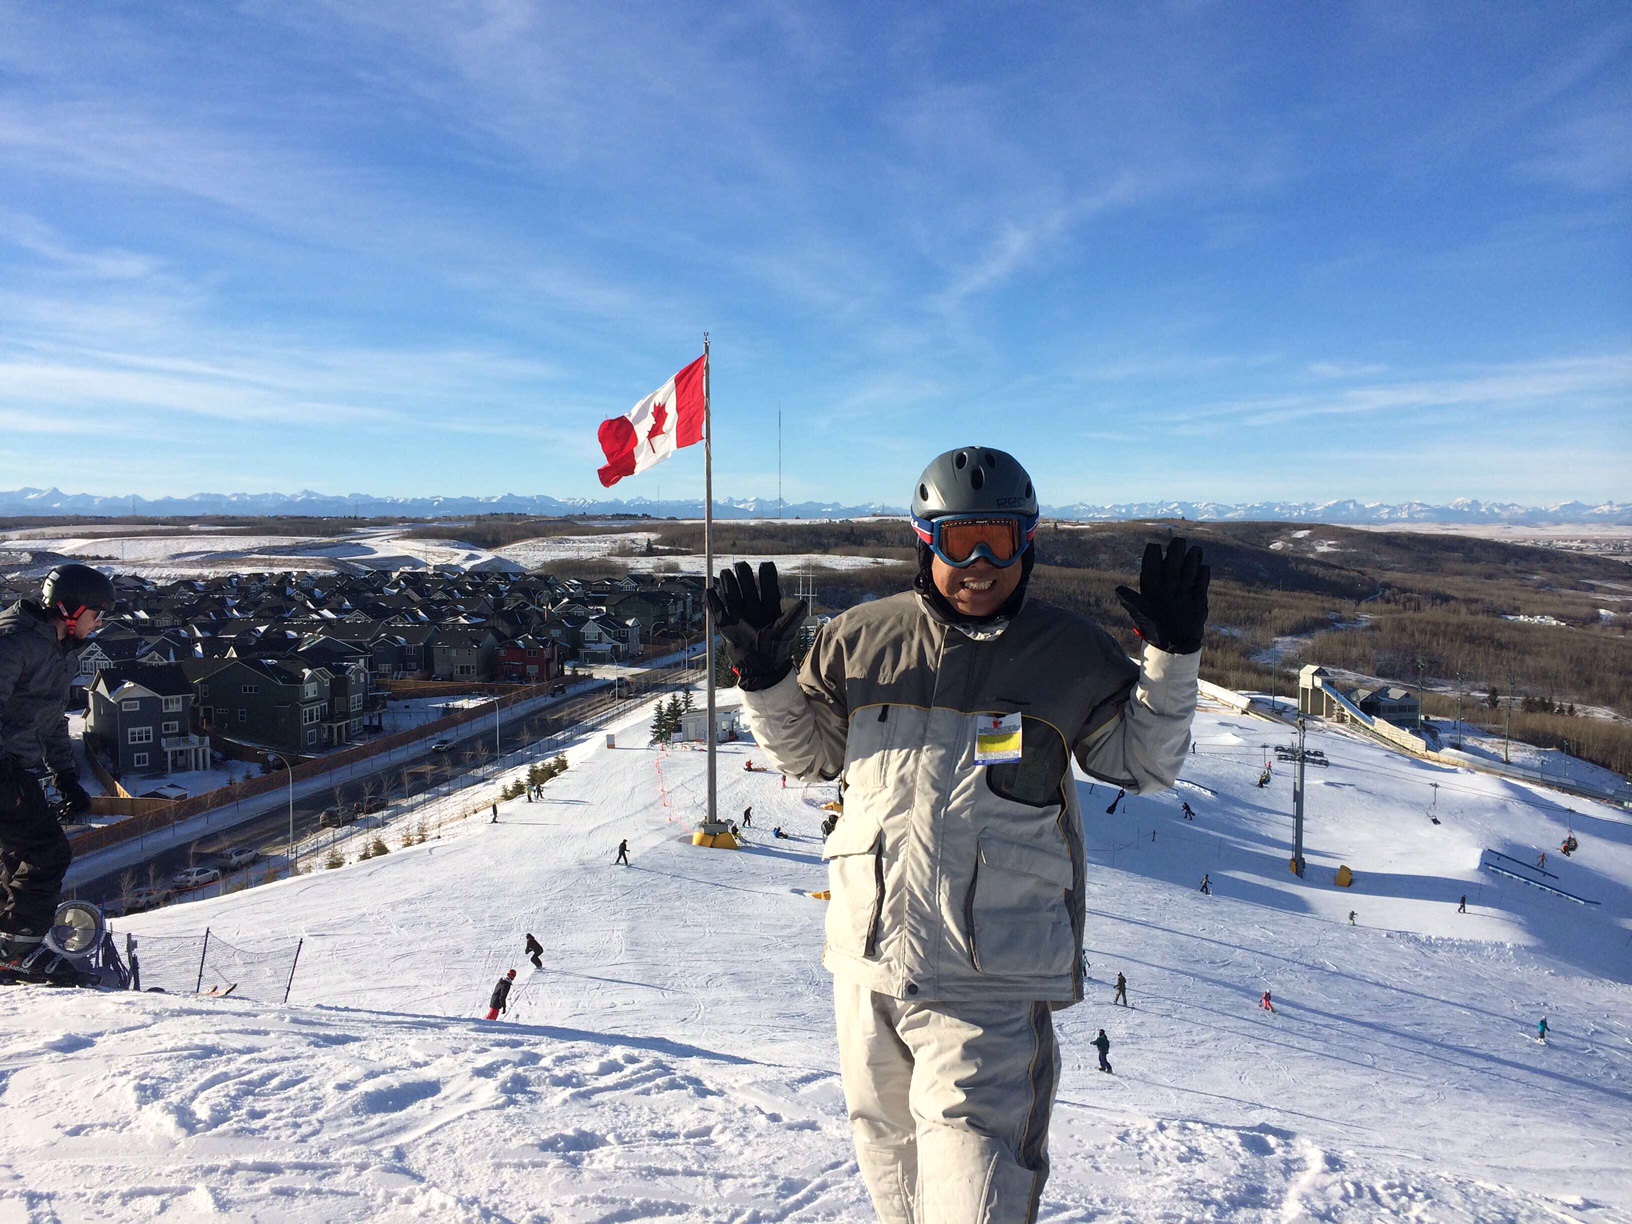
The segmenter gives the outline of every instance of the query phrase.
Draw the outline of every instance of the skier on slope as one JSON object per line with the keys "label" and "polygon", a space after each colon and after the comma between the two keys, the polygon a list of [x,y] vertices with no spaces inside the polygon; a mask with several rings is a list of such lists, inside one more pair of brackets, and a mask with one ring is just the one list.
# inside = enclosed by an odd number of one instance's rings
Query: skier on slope
{"label": "skier on slope", "polygon": [[489,1002],[489,1009],[485,1018],[490,1021],[496,1020],[501,1012],[506,1012],[508,996],[516,975],[516,971],[510,968],[505,975],[498,980],[491,994]]}
{"label": "skier on slope", "polygon": [[543,949],[541,943],[530,933],[526,933],[524,951],[537,969],[542,969],[541,956]]}
{"label": "skier on slope", "polygon": [[1181,809],[1184,819],[1194,821],[1194,813],[1187,801],[1181,803]]}
{"label": "skier on slope", "polygon": [[0,966],[22,976],[70,978],[65,964],[41,944],[52,922],[73,851],[43,793],[35,772],[45,766],[68,814],[79,815],[91,810],[91,798],[80,782],[64,714],[82,646],[100,627],[117,600],[110,578],[86,565],[66,564],[54,568],[43,581],[40,601],[22,599],[0,614],[0,895]]}
{"label": "skier on slope", "polygon": [[1270,991],[1266,990],[1261,996],[1260,1005],[1261,1009],[1269,1011],[1272,1014],[1276,1014]]}
{"label": "skier on slope", "polygon": [[1124,974],[1119,971],[1116,978],[1115,987],[1115,994],[1113,998],[1113,1004],[1119,1003],[1124,1006],[1129,1006],[1127,998],[1127,984]]}
{"label": "skier on slope", "polygon": [[1112,1073],[1113,1069],[1108,1059],[1108,1053],[1111,1043],[1103,1028],[1099,1028],[1097,1036],[1091,1044],[1098,1050],[1098,1071]]}
{"label": "skier on slope", "polygon": [[1072,763],[1130,793],[1171,786],[1187,750],[1206,612],[1207,569],[1181,539],[1145,550],[1139,590],[1117,591],[1146,644],[1139,668],[1102,628],[1071,612],[1027,598],[1040,505],[1030,478],[1011,455],[985,447],[963,447],[936,458],[915,483],[911,509],[920,562],[914,591],[852,607],[821,626],[796,674],[791,661],[806,611],[802,601],[783,602],[774,565],[722,571],[708,595],[756,740],[780,771],[805,780],[846,778],[845,817],[825,842],[831,888],[824,962],[834,975],[841,1072],[860,1166],[878,1214],[884,1222],[1031,1219],[1047,1176],[1046,1131],[1061,1062],[1052,1034],[1052,1008],[1080,1000],[1086,873]]}
{"label": "skier on slope", "polygon": [[621,864],[626,865],[630,865],[628,854],[628,843],[626,839],[622,839],[619,844],[616,858],[613,865]]}
{"label": "skier on slope", "polygon": [[1537,1027],[1537,1040],[1545,1045],[1549,1029],[1547,1018],[1544,1015],[1540,1020]]}
{"label": "skier on slope", "polygon": [[1205,895],[1210,895],[1210,874],[1204,873],[1198,890]]}

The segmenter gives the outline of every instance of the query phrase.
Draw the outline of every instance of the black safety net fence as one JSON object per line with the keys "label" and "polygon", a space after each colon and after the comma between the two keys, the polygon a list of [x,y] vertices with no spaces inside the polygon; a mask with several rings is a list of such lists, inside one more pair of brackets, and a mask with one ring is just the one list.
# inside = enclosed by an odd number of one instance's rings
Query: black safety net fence
{"label": "black safety net fence", "polygon": [[234,945],[207,930],[200,936],[139,936],[115,932],[115,943],[133,975],[132,989],[233,996],[271,1003],[286,1002],[303,940],[289,940],[260,944],[252,949]]}

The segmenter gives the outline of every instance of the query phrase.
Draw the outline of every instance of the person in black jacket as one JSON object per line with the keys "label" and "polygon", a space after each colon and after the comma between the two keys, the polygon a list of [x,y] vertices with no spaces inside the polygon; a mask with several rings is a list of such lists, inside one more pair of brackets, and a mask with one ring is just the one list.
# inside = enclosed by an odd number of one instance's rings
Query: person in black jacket
{"label": "person in black jacket", "polygon": [[88,813],[92,800],[80,782],[64,713],[82,644],[98,630],[117,599],[109,577],[82,564],[66,564],[53,569],[43,582],[40,601],[22,599],[0,615],[0,895],[0,962],[21,967],[37,951],[54,917],[63,878],[72,859],[72,849],[43,793],[35,772],[45,766],[68,814]]}
{"label": "person in black jacket", "polygon": [[1112,1073],[1113,1069],[1108,1059],[1108,1051],[1111,1044],[1103,1028],[1100,1028],[1097,1036],[1091,1044],[1097,1049],[1099,1063],[1098,1070],[1108,1073]]}
{"label": "person in black jacket", "polygon": [[530,932],[526,935],[525,954],[529,957],[536,968],[542,969],[541,956],[543,950],[542,946]]}
{"label": "person in black jacket", "polygon": [[507,1003],[508,995],[516,975],[516,971],[510,968],[505,976],[500,978],[496,984],[490,997],[490,1007],[485,1019],[490,1021],[496,1020],[501,1012],[507,1011]]}

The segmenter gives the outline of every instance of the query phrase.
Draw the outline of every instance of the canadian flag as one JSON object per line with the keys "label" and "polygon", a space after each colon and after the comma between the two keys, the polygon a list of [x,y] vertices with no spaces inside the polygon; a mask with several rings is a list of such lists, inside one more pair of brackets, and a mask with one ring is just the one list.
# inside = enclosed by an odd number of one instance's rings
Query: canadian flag
{"label": "canadian flag", "polygon": [[601,422],[597,436],[608,463],[597,470],[603,487],[610,487],[620,479],[649,469],[683,447],[702,441],[705,413],[706,354],[678,372],[660,388],[642,400],[626,415]]}

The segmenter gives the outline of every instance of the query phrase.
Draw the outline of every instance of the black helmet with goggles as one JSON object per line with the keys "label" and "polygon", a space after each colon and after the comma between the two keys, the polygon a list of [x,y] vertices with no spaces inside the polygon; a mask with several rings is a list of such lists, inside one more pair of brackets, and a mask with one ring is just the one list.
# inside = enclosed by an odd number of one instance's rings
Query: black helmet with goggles
{"label": "black helmet with goggles", "polygon": [[1040,509],[1031,479],[1019,462],[1006,452],[986,447],[960,447],[936,457],[919,478],[910,507],[914,532],[946,565],[963,569],[982,559],[1004,569],[1022,558],[1038,526]]}

